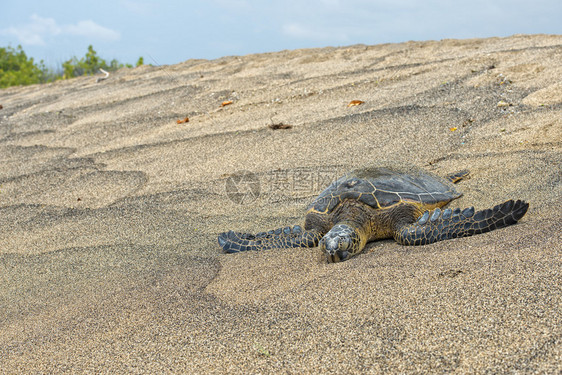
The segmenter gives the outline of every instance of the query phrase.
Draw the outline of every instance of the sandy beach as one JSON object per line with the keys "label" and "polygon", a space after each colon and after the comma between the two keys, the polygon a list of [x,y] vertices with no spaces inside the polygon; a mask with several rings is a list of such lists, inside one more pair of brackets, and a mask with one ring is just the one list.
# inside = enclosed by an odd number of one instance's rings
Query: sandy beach
{"label": "sandy beach", "polygon": [[[0,91],[0,374],[112,373],[245,374],[483,373],[560,374],[562,366],[562,35],[518,35],[506,38],[451,40],[286,51],[209,60],[188,60],[178,65],[121,69],[99,83],[93,76]],[[252,233],[303,222],[307,204],[334,179],[353,168],[372,166],[387,161],[411,165],[442,175],[468,168],[471,177],[457,184],[463,195],[449,207],[485,209],[509,199],[524,199],[531,207],[519,224],[480,235],[416,247],[403,247],[391,240],[370,243],[363,253],[343,263],[328,264],[317,249],[288,249],[225,255],[217,244],[217,234],[230,229]]]}

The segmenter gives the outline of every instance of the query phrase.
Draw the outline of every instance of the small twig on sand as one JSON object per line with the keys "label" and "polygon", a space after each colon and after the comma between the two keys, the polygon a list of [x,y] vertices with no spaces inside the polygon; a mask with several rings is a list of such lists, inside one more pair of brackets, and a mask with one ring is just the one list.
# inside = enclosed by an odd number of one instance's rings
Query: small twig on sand
{"label": "small twig on sand", "polygon": [[96,81],[97,83],[106,79],[109,77],[109,72],[105,71],[105,70],[100,68],[99,70],[106,75],[103,77],[98,77]]}

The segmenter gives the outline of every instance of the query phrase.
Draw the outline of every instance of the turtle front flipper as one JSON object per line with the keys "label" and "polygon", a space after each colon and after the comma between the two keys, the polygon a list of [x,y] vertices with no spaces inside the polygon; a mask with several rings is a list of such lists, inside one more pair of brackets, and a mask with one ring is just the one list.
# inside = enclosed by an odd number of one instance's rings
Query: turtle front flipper
{"label": "turtle front flipper", "polygon": [[220,233],[218,237],[218,243],[226,253],[235,253],[243,251],[255,250],[255,251],[272,249],[276,249],[296,247],[315,247],[322,236],[314,230],[303,231],[301,227],[297,225],[292,227],[280,228],[266,232],[259,233],[255,235],[246,233],[241,233],[232,231]]}
{"label": "turtle front flipper", "polygon": [[527,211],[529,204],[521,200],[514,201],[510,200],[489,209],[479,211],[475,213],[473,207],[467,208],[463,210],[457,209],[453,210],[449,209],[442,210],[438,208],[430,212],[426,211],[413,224],[407,225],[397,229],[394,236],[396,241],[404,245],[423,245],[443,240],[474,235],[505,227],[514,224],[523,217]]}

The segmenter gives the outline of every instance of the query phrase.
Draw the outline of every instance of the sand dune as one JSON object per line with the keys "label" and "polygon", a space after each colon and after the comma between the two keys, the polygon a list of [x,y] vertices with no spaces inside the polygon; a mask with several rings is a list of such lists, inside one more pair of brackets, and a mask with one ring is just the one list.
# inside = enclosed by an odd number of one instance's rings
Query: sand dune
{"label": "sand dune", "polygon": [[[191,60],[173,66],[124,68],[98,84],[93,76],[0,91],[0,350],[1,373],[484,373],[560,373],[562,369],[562,211],[562,36],[520,35],[507,38],[438,41],[289,51],[207,60]],[[472,176],[457,187],[465,194],[450,206],[487,208],[511,198],[529,201],[530,210],[518,225],[476,236],[407,249],[389,240],[370,244],[364,253],[342,264],[326,264],[316,249],[293,249],[225,255],[216,244],[217,233],[230,229],[254,232],[302,222],[306,205],[332,180],[350,168],[374,165],[383,160],[415,165],[442,175],[467,168]],[[252,173],[254,185],[228,186],[228,180],[246,170]],[[292,124],[292,129],[271,130],[269,124]],[[364,102],[348,108],[351,100]]]}

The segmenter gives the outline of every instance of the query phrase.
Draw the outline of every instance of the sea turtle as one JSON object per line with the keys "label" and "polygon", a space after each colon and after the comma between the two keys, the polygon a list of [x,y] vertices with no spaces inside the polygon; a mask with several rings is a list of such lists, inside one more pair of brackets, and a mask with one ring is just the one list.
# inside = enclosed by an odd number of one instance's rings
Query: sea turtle
{"label": "sea turtle", "polygon": [[402,245],[423,245],[443,240],[483,233],[516,223],[527,211],[529,204],[521,200],[509,200],[490,209],[475,212],[474,207],[463,209],[439,209],[462,195],[453,185],[467,175],[469,171],[461,171],[442,178],[421,170],[412,168],[380,167],[355,170],[336,180],[328,187],[309,205],[303,229],[297,225],[260,233],[256,235],[231,231],[219,234],[218,242],[225,252],[234,253],[243,251],[293,247],[312,247],[319,246],[326,255],[328,262],[337,262],[346,260],[362,251],[367,242],[380,239],[393,238]]}

